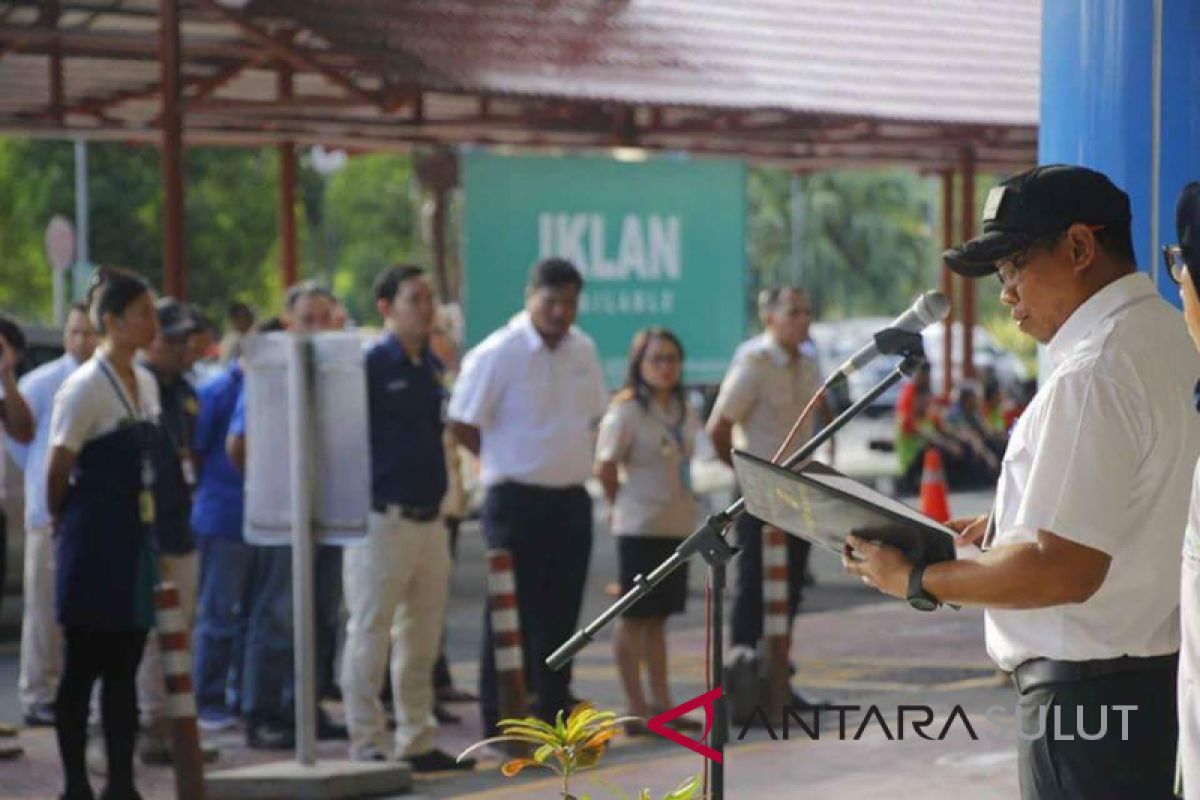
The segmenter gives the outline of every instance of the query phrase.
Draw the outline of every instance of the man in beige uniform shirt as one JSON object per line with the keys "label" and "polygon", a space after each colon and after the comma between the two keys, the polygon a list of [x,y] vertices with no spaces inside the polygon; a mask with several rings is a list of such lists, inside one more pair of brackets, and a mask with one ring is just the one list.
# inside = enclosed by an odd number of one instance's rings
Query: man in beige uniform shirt
{"label": "man in beige uniform shirt", "polygon": [[[733,446],[762,458],[771,458],[821,384],[816,361],[802,351],[812,319],[811,307],[803,290],[793,287],[765,290],[759,298],[759,311],[765,332],[740,347],[722,384],[707,427],[717,454],[728,463]],[[763,633],[764,617],[763,606],[762,521],[745,513],[736,524],[736,543],[742,550],[736,561],[732,631],[732,644],[756,648]],[[803,579],[810,549],[807,541],[788,536],[788,630],[801,602]],[[798,434],[796,445],[805,443],[812,432],[811,420]],[[810,704],[797,694],[793,703],[802,709]]]}

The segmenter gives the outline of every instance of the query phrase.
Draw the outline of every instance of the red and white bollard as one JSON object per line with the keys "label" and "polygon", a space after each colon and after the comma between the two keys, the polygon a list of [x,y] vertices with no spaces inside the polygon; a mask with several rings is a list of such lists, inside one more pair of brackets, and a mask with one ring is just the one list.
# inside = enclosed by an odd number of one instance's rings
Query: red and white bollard
{"label": "red and white bollard", "polygon": [[193,690],[190,654],[190,633],[180,602],[178,590],[174,584],[164,581],[155,589],[156,627],[167,691],[166,714],[171,732],[172,760],[176,781],[176,797],[180,800],[205,800],[205,789],[202,755],[196,717],[197,712]]}
{"label": "red and white bollard", "polygon": [[512,554],[507,550],[493,549],[488,551],[489,565],[489,606],[497,677],[500,718],[522,718],[528,715],[521,637]]}
{"label": "red and white bollard", "polygon": [[762,534],[763,562],[763,603],[764,625],[763,629],[764,657],[766,661],[766,689],[765,706],[771,719],[780,714],[784,706],[790,702],[790,666],[789,662],[790,634],[788,611],[788,559],[787,534],[781,530],[765,524]]}

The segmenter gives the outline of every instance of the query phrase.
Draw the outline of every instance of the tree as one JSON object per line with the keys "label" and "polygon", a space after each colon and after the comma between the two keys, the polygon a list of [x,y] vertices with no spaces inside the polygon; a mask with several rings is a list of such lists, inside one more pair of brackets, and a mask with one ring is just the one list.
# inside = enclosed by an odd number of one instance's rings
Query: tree
{"label": "tree", "polygon": [[819,318],[895,313],[936,280],[937,262],[929,220],[932,212],[927,180],[907,171],[829,172],[794,178],[784,170],[752,168],[748,182],[750,284],[756,288],[793,282],[806,288]]}

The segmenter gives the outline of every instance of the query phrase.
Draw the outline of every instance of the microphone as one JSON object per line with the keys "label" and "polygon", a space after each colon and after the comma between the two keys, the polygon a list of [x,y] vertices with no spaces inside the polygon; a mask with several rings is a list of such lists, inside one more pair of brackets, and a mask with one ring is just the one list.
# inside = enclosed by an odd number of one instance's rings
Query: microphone
{"label": "microphone", "polygon": [[[940,291],[928,291],[917,298],[909,309],[894,320],[885,330],[898,330],[910,333],[917,333],[932,324],[945,319],[952,308],[949,299]],[[847,359],[826,381],[827,386],[846,378],[872,361],[881,354],[878,343],[874,340],[861,348]]]}

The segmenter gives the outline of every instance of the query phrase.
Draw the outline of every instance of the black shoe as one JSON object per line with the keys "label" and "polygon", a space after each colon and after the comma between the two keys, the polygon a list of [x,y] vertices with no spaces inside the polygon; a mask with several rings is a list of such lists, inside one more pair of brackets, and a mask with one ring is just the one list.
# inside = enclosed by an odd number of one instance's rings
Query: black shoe
{"label": "black shoe", "polygon": [[435,691],[437,701],[443,703],[476,702],[479,698],[474,694],[468,691],[460,689],[452,685],[437,687]]}
{"label": "black shoe", "polygon": [[334,740],[348,740],[348,732],[346,726],[335,723],[324,709],[318,709],[316,729],[316,736],[317,740],[325,741]]}
{"label": "black shoe", "polygon": [[440,702],[434,704],[434,715],[437,721],[441,724],[458,724],[462,722],[462,718],[446,709]]}
{"label": "black shoe", "polygon": [[123,790],[119,790],[105,789],[100,796],[100,800],[142,800],[142,796],[133,787]]}
{"label": "black shoe", "polygon": [[835,703],[827,699],[811,697],[806,697],[794,690],[791,693],[791,706],[799,711],[826,710],[834,707]]}
{"label": "black shoe", "polygon": [[53,727],[55,724],[55,711],[52,703],[44,703],[33,706],[24,713],[24,722],[27,727]]}
{"label": "black shoe", "polygon": [[249,726],[246,735],[247,746],[252,749],[267,750],[290,750],[295,748],[295,735],[293,730],[276,724],[265,723]]}
{"label": "black shoe", "polygon": [[405,757],[403,760],[409,763],[414,773],[425,773],[447,771],[468,771],[474,769],[477,761],[473,758],[465,758],[459,761],[449,754],[439,749],[435,749],[416,756]]}

